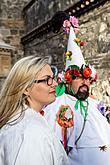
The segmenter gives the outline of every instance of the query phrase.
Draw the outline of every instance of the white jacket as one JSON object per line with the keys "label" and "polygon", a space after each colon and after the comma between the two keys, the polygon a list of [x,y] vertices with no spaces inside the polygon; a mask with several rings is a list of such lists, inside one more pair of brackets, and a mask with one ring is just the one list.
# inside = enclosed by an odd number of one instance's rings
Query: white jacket
{"label": "white jacket", "polygon": [[62,146],[55,136],[53,132],[50,128],[47,122],[42,115],[38,113],[31,109],[27,109],[22,119],[12,126],[7,124],[0,131],[0,165],[68,165],[68,159],[66,154]]}

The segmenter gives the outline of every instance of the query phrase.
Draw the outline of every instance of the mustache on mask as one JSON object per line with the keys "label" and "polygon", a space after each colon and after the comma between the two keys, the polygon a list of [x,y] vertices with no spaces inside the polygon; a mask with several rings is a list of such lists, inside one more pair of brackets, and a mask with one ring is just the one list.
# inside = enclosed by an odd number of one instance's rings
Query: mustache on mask
{"label": "mustache on mask", "polygon": [[87,89],[87,91],[89,91],[89,87],[86,85],[84,84],[80,86],[78,90],[79,92],[82,87],[86,87]]}
{"label": "mustache on mask", "polygon": [[[89,87],[88,86],[84,84],[85,85],[80,86],[77,92],[74,96],[79,100],[83,101],[87,99],[89,95]],[[82,87],[86,87],[88,89],[83,91],[84,92],[80,91]]]}

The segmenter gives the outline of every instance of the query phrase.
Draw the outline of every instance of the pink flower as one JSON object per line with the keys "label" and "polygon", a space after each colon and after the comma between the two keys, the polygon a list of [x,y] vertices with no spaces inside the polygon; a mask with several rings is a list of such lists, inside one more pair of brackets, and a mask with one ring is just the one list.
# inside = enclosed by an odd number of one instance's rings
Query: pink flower
{"label": "pink flower", "polygon": [[70,27],[71,25],[70,21],[66,20],[63,22],[63,27],[66,28],[66,27]]}
{"label": "pink flower", "polygon": [[70,30],[69,28],[63,28],[66,33],[69,34]]}
{"label": "pink flower", "polygon": [[62,72],[60,73],[58,73],[57,81],[58,83],[63,82],[65,81],[64,77],[64,73]]}
{"label": "pink flower", "polygon": [[71,24],[70,21],[66,20],[63,22],[63,27],[66,33],[68,34],[69,33]]}
{"label": "pink flower", "polygon": [[73,26],[78,28],[79,26],[78,19],[76,17],[72,16],[71,15],[69,21],[71,22]]}
{"label": "pink flower", "polygon": [[78,28],[74,28],[74,32],[77,33],[78,33]]}

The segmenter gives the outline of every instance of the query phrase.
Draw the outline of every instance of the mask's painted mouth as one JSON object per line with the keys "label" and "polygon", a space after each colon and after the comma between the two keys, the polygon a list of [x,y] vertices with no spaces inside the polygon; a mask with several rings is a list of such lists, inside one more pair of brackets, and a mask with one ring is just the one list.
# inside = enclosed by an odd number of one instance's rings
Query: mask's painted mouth
{"label": "mask's painted mouth", "polygon": [[73,95],[79,100],[86,100],[88,98],[89,94],[89,87],[87,85],[83,85],[81,86],[80,86],[78,91],[77,94]]}
{"label": "mask's painted mouth", "polygon": [[84,92],[88,91],[88,86],[86,85],[82,85],[84,86],[81,86],[79,90],[82,92],[83,92],[86,91]]}

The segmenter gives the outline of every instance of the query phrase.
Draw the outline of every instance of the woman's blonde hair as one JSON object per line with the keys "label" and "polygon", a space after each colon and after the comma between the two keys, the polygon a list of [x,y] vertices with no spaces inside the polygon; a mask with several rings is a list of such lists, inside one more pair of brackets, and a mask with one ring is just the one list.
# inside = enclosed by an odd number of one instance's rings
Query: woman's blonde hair
{"label": "woman's blonde hair", "polygon": [[47,64],[49,64],[48,57],[43,58],[34,56],[29,56],[23,58],[17,62],[15,64],[12,68],[8,76],[3,85],[0,95],[0,128],[1,128],[14,116],[12,115],[16,114],[20,109],[22,114],[23,111],[23,100],[25,100],[24,90],[28,87],[32,85],[32,83],[34,80],[39,71]]}

